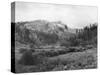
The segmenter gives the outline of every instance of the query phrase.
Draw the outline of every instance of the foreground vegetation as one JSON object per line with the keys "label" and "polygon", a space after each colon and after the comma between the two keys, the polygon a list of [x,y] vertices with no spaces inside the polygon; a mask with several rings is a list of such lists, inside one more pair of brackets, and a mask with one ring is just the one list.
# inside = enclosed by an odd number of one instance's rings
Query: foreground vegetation
{"label": "foreground vegetation", "polygon": [[96,48],[91,48],[93,49],[89,49],[85,51],[81,52],[74,52],[63,54],[61,56],[61,54],[57,56],[51,57],[46,57],[41,55],[37,53],[34,54],[34,52],[32,56],[30,52],[29,54],[29,50],[27,53],[25,52],[19,61],[16,62],[16,72],[20,73],[21,71],[21,73],[24,72],[37,72],[50,71],[54,71],[67,70],[71,70],[82,69],[86,69],[97,68],[97,53],[96,49],[97,50]]}

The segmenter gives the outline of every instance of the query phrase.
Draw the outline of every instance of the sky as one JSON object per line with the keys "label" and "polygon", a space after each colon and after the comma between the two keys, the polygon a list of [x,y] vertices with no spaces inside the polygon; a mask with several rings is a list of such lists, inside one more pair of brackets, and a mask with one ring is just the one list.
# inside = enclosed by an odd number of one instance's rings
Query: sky
{"label": "sky", "polygon": [[[91,23],[97,22],[97,16],[98,18],[97,11],[97,7],[93,6],[85,6],[71,5],[63,4],[65,5],[61,4],[47,4],[39,3],[23,2],[16,2],[15,5],[15,22],[25,21],[29,21],[40,20],[38,19],[42,20],[46,20],[51,22],[54,21],[60,21],[72,28],[81,28],[85,26],[90,24]],[[12,12],[14,12],[14,8],[12,5],[11,9],[12,7]]]}

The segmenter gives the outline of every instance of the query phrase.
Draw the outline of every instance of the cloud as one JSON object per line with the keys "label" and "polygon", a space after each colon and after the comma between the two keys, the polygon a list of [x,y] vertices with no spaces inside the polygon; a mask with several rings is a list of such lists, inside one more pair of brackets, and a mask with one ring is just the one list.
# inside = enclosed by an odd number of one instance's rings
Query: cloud
{"label": "cloud", "polygon": [[83,6],[66,5],[61,5],[57,4],[53,5],[55,4],[48,4],[34,3],[20,2],[16,2],[16,13],[15,11],[16,15],[15,14],[16,18],[16,22],[21,21],[30,21],[40,19],[48,20],[49,21],[60,21],[64,22],[64,23],[69,25],[69,26],[73,28],[77,27],[75,28],[80,28],[84,26],[85,25],[89,24],[90,23],[97,22],[97,15],[98,17],[97,12],[97,7]]}

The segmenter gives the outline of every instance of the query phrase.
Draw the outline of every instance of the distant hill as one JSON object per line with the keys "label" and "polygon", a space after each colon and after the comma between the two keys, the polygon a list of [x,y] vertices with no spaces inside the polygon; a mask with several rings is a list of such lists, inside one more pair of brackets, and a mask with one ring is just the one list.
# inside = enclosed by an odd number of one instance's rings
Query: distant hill
{"label": "distant hill", "polygon": [[49,22],[45,20],[34,20],[36,21],[24,22],[19,22],[15,24],[16,30],[15,28],[16,32],[16,40],[21,42],[24,43],[28,43],[43,44],[54,44],[58,42],[60,41],[58,40],[63,40],[65,38],[71,38],[69,37],[74,36],[76,31],[74,30],[76,29],[72,29],[70,28],[65,24],[63,24],[63,23],[59,21],[55,22]]}

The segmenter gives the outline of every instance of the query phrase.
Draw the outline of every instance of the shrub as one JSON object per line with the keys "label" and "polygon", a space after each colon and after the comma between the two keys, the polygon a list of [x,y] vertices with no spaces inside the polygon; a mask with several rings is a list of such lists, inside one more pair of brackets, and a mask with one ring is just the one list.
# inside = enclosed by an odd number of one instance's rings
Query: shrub
{"label": "shrub", "polygon": [[59,52],[59,56],[61,54],[65,54],[69,51],[66,49],[62,50],[57,51]]}
{"label": "shrub", "polygon": [[32,53],[31,51],[27,51],[25,52],[24,52],[20,60],[19,59],[19,64],[28,65],[33,65],[35,61],[33,58]]}
{"label": "shrub", "polygon": [[20,51],[20,53],[25,53],[23,52],[28,51],[26,49],[22,48],[18,51]]}
{"label": "shrub", "polygon": [[29,51],[28,51],[24,53],[22,57],[19,61],[20,64],[27,65],[37,65],[43,63],[43,61],[45,58],[43,54],[37,53],[35,55],[35,52],[32,56],[32,50],[31,52]]}
{"label": "shrub", "polygon": [[71,41],[71,46],[78,46],[80,43],[78,39],[75,39]]}
{"label": "shrub", "polygon": [[69,48],[69,52],[75,52],[77,50],[74,48]]}

